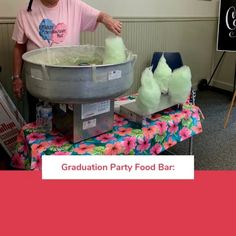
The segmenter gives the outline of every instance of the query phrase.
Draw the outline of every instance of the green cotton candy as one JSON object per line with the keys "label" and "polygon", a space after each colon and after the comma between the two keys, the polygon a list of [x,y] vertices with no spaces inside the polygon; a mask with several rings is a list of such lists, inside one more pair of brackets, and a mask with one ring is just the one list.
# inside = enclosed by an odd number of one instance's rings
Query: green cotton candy
{"label": "green cotton candy", "polygon": [[125,54],[126,48],[122,38],[120,37],[110,37],[105,40],[105,51],[104,55],[103,64],[117,64],[122,63],[126,61],[126,52]]}
{"label": "green cotton candy", "polygon": [[155,80],[159,86],[161,91],[161,93],[165,94],[169,92],[168,91],[169,81],[172,74],[172,70],[171,69],[168,65],[164,56],[164,54],[163,54],[160,59],[158,63],[157,67],[154,72],[154,78]]}
{"label": "green cotton candy", "polygon": [[155,81],[153,77],[153,74],[150,68],[146,68],[142,74],[141,81],[141,86],[139,90],[138,91],[138,96],[136,100],[137,106],[144,112],[150,113],[151,112],[159,105],[160,101],[161,92],[159,87]]}
{"label": "green cotton candy", "polygon": [[191,81],[191,77],[192,77],[190,68],[188,66],[184,66],[182,67],[177,69],[173,71],[172,76],[169,82],[169,95],[171,99],[171,102],[178,104],[180,104],[186,102],[187,99],[190,94],[192,85]]}
{"label": "green cotton candy", "polygon": [[101,59],[97,57],[93,56],[82,56],[78,57],[69,57],[59,58],[61,59],[56,58],[54,62],[50,64],[54,65],[71,66],[88,65],[93,65],[93,64],[97,65],[101,65],[102,63]]}

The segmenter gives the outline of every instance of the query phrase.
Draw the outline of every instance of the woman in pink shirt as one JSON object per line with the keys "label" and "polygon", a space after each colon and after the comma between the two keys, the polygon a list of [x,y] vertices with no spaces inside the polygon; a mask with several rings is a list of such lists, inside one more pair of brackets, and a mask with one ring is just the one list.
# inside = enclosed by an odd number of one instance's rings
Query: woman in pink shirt
{"label": "woman in pink shirt", "polygon": [[[23,81],[21,80],[22,64],[23,66],[22,56],[25,52],[33,49],[53,46],[74,45],[80,44],[80,32],[87,31],[94,31],[98,23],[104,24],[107,29],[117,35],[121,34],[122,25],[120,21],[114,19],[107,14],[98,10],[79,0],[30,0],[29,4],[23,7],[18,13],[16,20],[12,37],[15,42],[13,57],[13,91],[16,97],[20,99],[23,93],[24,87]],[[34,113],[35,107],[29,107],[29,111]],[[34,106],[35,103],[31,101],[36,98],[31,97],[29,100]],[[35,117],[30,117],[31,122]]]}

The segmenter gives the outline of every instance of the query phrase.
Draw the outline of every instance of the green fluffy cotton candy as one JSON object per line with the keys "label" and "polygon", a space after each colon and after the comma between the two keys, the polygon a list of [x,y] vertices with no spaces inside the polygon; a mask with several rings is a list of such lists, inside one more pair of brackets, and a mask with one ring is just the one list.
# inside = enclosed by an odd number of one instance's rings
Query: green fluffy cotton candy
{"label": "green fluffy cotton candy", "polygon": [[143,112],[148,113],[152,112],[159,104],[160,102],[161,92],[159,87],[155,81],[153,77],[153,74],[150,68],[146,68],[142,74],[141,81],[141,86],[139,90],[138,91],[138,96],[136,100],[137,105]]}
{"label": "green fluffy cotton candy", "polygon": [[190,94],[191,90],[192,83],[191,82],[191,77],[192,77],[190,68],[188,66],[184,66],[182,67],[177,69],[173,71],[172,76],[169,82],[169,95],[172,103],[180,104],[186,102],[187,99]]}
{"label": "green fluffy cotton candy", "polygon": [[105,40],[105,51],[104,55],[103,64],[115,64],[122,63],[126,61],[126,54],[125,52],[126,48],[122,38],[117,36],[118,37],[110,37]]}
{"label": "green fluffy cotton candy", "polygon": [[171,69],[168,65],[164,56],[164,54],[163,54],[160,59],[158,63],[157,67],[154,72],[154,78],[155,80],[159,86],[161,91],[161,93],[165,94],[169,92],[168,91],[169,81],[172,74],[172,70]]}

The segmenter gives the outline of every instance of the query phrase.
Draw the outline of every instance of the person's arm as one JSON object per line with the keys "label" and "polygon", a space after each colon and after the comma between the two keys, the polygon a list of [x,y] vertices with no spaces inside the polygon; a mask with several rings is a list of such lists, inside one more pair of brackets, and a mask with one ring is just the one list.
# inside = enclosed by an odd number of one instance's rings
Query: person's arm
{"label": "person's arm", "polygon": [[103,12],[100,12],[97,19],[97,22],[104,24],[107,29],[117,35],[120,35],[121,33],[122,27],[122,23],[118,20],[114,19],[109,15]]}
{"label": "person's arm", "polygon": [[16,42],[14,47],[13,54],[13,91],[16,97],[19,99],[21,98],[24,91],[24,86],[23,82],[21,78],[21,75],[23,63],[22,56],[26,51],[26,44],[20,44]]}

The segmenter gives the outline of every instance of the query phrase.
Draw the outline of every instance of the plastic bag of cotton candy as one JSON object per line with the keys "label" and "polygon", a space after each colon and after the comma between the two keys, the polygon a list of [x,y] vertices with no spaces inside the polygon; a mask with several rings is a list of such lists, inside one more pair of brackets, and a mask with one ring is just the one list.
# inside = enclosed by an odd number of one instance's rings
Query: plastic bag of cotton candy
{"label": "plastic bag of cotton candy", "polygon": [[169,83],[170,79],[172,75],[172,71],[170,67],[168,65],[164,56],[165,55],[162,55],[154,72],[154,78],[160,88],[162,94],[166,94],[168,93]]}
{"label": "plastic bag of cotton candy", "polygon": [[153,74],[150,68],[145,69],[142,75],[141,80],[141,86],[138,92],[138,96],[136,101],[138,106],[142,111],[147,113],[155,111],[158,107],[161,100],[161,94],[169,94],[170,106],[177,104],[185,103],[190,94],[192,85],[191,81],[191,77],[192,77],[190,68],[187,66],[183,66],[179,68],[174,70],[173,72],[167,63],[163,54],[159,61],[156,69]]}
{"label": "plastic bag of cotton candy", "polygon": [[115,37],[110,37],[105,40],[105,49],[103,61],[103,64],[117,64],[125,62],[127,57],[126,54],[126,48],[122,38],[117,36]]}
{"label": "plastic bag of cotton candy", "polygon": [[138,96],[136,100],[136,103],[139,108],[144,112],[146,113],[150,113],[154,111],[160,103],[161,91],[158,85],[154,79],[153,72],[152,74],[151,68],[146,68],[142,74],[141,81],[141,86],[139,90],[138,91]]}
{"label": "plastic bag of cotton candy", "polygon": [[169,82],[169,91],[168,93],[170,97],[172,103],[180,104],[186,102],[186,101],[190,94],[192,85],[191,80],[192,77],[190,68],[187,66],[183,66],[179,68],[174,70],[172,74],[172,76]]}
{"label": "plastic bag of cotton candy", "polygon": [[183,66],[179,68],[174,70],[173,72],[167,63],[165,58],[163,54],[159,61],[156,69],[154,72],[154,78],[157,83],[159,86],[162,94],[167,94],[167,92],[170,97],[171,101],[171,103],[175,103],[177,104],[186,102],[187,99],[190,94],[192,83],[191,84],[191,79],[192,77],[190,68],[187,66]]}

